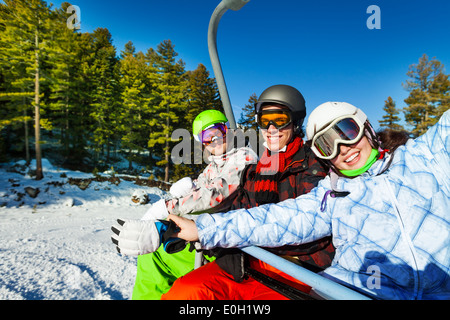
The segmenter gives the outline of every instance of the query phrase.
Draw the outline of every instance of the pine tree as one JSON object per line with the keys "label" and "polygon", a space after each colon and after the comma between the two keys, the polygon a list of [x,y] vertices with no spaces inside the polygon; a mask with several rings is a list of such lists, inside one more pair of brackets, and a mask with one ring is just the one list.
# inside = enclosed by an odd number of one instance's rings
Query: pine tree
{"label": "pine tree", "polygon": [[136,49],[132,41],[130,41],[125,44],[124,52],[123,50],[121,53],[120,58],[123,59],[131,55],[132,56],[136,56]]}
{"label": "pine tree", "polygon": [[255,119],[255,106],[254,106],[258,99],[257,95],[254,92],[250,97],[247,104],[242,108],[242,112],[240,116],[240,118],[238,122],[239,125],[242,129],[247,130],[252,129],[256,131],[258,130],[258,126]]}
{"label": "pine tree", "polygon": [[203,64],[199,64],[196,70],[187,72],[187,77],[188,107],[186,110],[185,123],[187,129],[191,130],[192,124],[197,115],[203,111],[211,109],[221,110],[223,113],[223,108],[216,83],[214,78],[210,78],[210,73]]}
{"label": "pine tree", "polygon": [[146,62],[144,54],[140,52],[136,54],[134,47],[131,42],[126,44],[125,49],[122,53],[122,59],[120,62],[120,84],[122,103],[119,113],[119,118],[122,147],[128,148],[127,158],[129,162],[129,170],[132,170],[132,162],[135,158],[134,153],[144,151],[147,141],[145,132],[149,132],[148,127],[148,118],[150,117],[149,98],[149,91],[148,76],[149,68]]}
{"label": "pine tree", "polygon": [[407,74],[410,78],[404,85],[405,89],[411,93],[404,101],[408,106],[404,108],[405,119],[409,125],[413,126],[412,133],[416,136],[420,135],[426,132],[428,128],[436,123],[443,112],[449,108],[448,100],[449,92],[449,83],[448,76],[443,73],[444,68],[443,64],[434,58],[430,60],[425,54],[419,59],[419,63],[411,65]]}
{"label": "pine tree", "polygon": [[[18,126],[23,123],[24,131],[24,144],[26,163],[30,163],[28,122],[33,119],[29,116],[32,112],[32,100],[34,96],[33,83],[33,75],[28,71],[32,64],[32,58],[28,51],[31,50],[28,43],[24,41],[16,41],[20,38],[16,32],[21,26],[20,22],[13,16],[13,10],[5,4],[0,4],[0,64],[2,79],[0,86],[0,99],[2,103],[0,110],[0,131],[5,130],[11,131],[13,127]],[[11,134],[7,133],[6,136],[8,141],[3,152],[7,152],[11,145]]]}
{"label": "pine tree", "polygon": [[93,64],[90,71],[94,81],[95,88],[92,93],[93,101],[91,105],[92,109],[91,114],[96,124],[93,134],[93,138],[97,155],[105,153],[106,146],[106,162],[110,162],[110,155],[111,149],[114,145],[117,122],[118,104],[119,96],[117,75],[118,77],[118,67],[116,55],[116,50],[112,43],[111,33],[105,28],[97,28],[92,35],[94,42],[94,49],[95,51]]}
{"label": "pine tree", "polygon": [[[187,107],[181,117],[185,120],[179,123],[178,128],[182,128],[192,132],[192,125],[195,118],[203,111],[213,109],[223,111],[223,107],[220,98],[219,93],[215,79],[210,77],[210,73],[203,64],[199,64],[195,70],[186,72],[187,78]],[[183,177],[189,176],[194,177],[198,176],[204,168],[203,164],[196,164],[192,160],[191,163],[176,164],[171,175],[172,180],[175,181]],[[196,142],[192,139],[191,142],[191,150],[190,159],[196,159],[196,152],[201,152],[201,146],[195,147]]]}
{"label": "pine tree", "polygon": [[81,106],[80,102],[85,88],[81,74],[79,58],[79,43],[80,35],[68,28],[66,24],[67,16],[66,10],[70,3],[63,3],[61,8],[53,12],[54,18],[52,32],[51,51],[48,56],[49,61],[52,67],[49,73],[50,82],[49,109],[48,113],[51,118],[52,127],[59,135],[60,143],[63,147],[63,155],[67,158],[71,158],[78,163],[83,155],[84,148],[74,143],[75,136],[82,133],[78,132],[80,125]]}
{"label": "pine tree", "polygon": [[150,48],[147,54],[147,58],[150,63],[150,66],[155,67],[157,71],[155,75],[157,79],[153,79],[158,83],[156,90],[153,91],[152,104],[155,115],[149,124],[155,129],[150,135],[148,145],[151,149],[156,145],[161,145],[163,148],[163,159],[156,164],[160,166],[164,166],[164,181],[168,183],[169,179],[171,140],[171,134],[175,128],[175,125],[179,123],[180,116],[186,107],[186,96],[185,65],[182,60],[174,61],[178,54],[174,51],[174,46],[170,40],[166,40],[159,44],[156,51]]}
{"label": "pine tree", "polygon": [[92,146],[92,129],[96,124],[95,119],[91,116],[92,106],[95,102],[96,97],[95,94],[97,81],[94,77],[95,73],[92,67],[94,65],[96,57],[96,52],[93,35],[89,33],[76,33],[76,49],[75,47],[77,67],[75,78],[75,84],[71,86],[73,98],[76,100],[72,109],[72,116],[69,118],[71,123],[70,130],[71,137],[70,141],[73,148],[77,152],[73,152],[73,161],[81,162],[80,160],[90,155],[87,150]]}
{"label": "pine tree", "polygon": [[450,108],[450,81],[449,76],[443,73],[439,73],[433,80],[429,87],[430,97],[431,102],[435,105],[437,109],[436,112],[437,118]]}
{"label": "pine tree", "polygon": [[396,107],[396,105],[393,99],[389,96],[385,103],[383,110],[387,114],[383,116],[383,120],[379,120],[380,126],[381,127],[382,127],[394,130],[404,130],[403,126],[397,123],[401,120],[399,116],[398,118],[399,111]]}
{"label": "pine tree", "polygon": [[30,45],[27,41],[23,41],[24,35],[18,32],[22,25],[16,18],[14,12],[14,8],[10,8],[7,4],[0,4],[0,65],[3,78],[0,96],[3,101],[6,101],[5,105],[7,109],[2,109],[2,116],[0,119],[0,130],[7,126],[22,122],[24,118],[22,110],[26,113],[31,106],[30,103],[34,96],[33,83],[33,75],[29,71],[33,64],[33,57],[29,53],[32,49]]}
{"label": "pine tree", "polygon": [[[2,40],[0,40],[5,49],[2,53],[5,60],[10,59],[18,64],[22,63],[28,76],[34,76],[34,102],[35,136],[36,172],[36,180],[43,179],[41,144],[41,114],[42,72],[50,43],[51,15],[50,7],[43,0],[4,0],[5,5],[2,9],[2,22],[4,29],[1,36]],[[17,56],[13,55],[16,50]],[[23,92],[28,92],[28,89]]]}

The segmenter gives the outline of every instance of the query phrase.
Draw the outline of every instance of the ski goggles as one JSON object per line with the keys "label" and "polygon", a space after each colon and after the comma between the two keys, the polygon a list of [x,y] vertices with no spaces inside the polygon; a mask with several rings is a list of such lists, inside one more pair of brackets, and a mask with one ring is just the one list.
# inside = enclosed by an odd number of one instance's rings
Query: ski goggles
{"label": "ski goggles", "polygon": [[350,115],[345,115],[347,116],[339,117],[322,130],[316,133],[313,138],[311,147],[318,157],[325,160],[332,160],[339,152],[339,144],[354,144],[360,140],[364,132],[364,126],[356,116]]}
{"label": "ski goggles", "polygon": [[202,131],[199,135],[200,140],[203,144],[203,145],[207,146],[217,141],[217,142],[221,139],[225,139],[227,129],[225,124],[221,123],[217,123],[209,127]]}
{"label": "ski goggles", "polygon": [[257,122],[261,129],[269,129],[270,125],[274,125],[278,130],[282,129],[286,127],[292,123],[292,117],[290,112],[285,110],[264,110],[259,112],[257,118]]}

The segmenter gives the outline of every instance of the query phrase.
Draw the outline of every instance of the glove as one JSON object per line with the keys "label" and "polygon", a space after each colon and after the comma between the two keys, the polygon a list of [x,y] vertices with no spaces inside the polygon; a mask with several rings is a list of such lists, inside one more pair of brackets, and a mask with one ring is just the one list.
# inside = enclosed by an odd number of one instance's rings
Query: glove
{"label": "glove", "polygon": [[170,194],[175,198],[180,198],[185,196],[191,192],[195,187],[191,178],[190,177],[186,177],[179,180],[171,186],[170,190]]}
{"label": "glove", "polygon": [[119,226],[112,226],[111,230],[113,230],[112,241],[116,246],[118,252],[126,255],[135,256],[151,253],[158,249],[162,241],[162,236],[167,229],[167,225],[159,221],[126,220],[117,219]]}
{"label": "glove", "polygon": [[168,212],[165,201],[166,200],[162,199],[153,204],[147,211],[141,219],[142,220],[163,220],[167,218],[169,213]]}

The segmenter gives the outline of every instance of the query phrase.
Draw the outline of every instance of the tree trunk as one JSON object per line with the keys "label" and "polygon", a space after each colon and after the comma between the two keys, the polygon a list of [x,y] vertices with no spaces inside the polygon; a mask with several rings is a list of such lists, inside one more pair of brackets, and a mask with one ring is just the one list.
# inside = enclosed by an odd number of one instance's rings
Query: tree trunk
{"label": "tree trunk", "polygon": [[36,31],[35,36],[35,141],[36,163],[36,180],[40,180],[43,178],[42,163],[42,158],[40,142],[40,96],[39,98],[40,90],[40,82],[39,84],[40,77],[40,73],[39,50],[39,42],[38,31]]}
{"label": "tree trunk", "polygon": [[30,161],[29,143],[29,139],[28,124],[26,106],[26,101],[25,97],[23,97],[24,115],[24,127],[25,143],[25,147],[26,163],[27,167],[29,165],[31,160]]}
{"label": "tree trunk", "polygon": [[[165,153],[165,159],[166,163],[165,168],[165,182],[169,182],[169,135],[170,134],[166,133],[166,144],[164,149]],[[168,118],[167,116],[166,121],[167,128],[169,128],[170,122],[169,116]]]}

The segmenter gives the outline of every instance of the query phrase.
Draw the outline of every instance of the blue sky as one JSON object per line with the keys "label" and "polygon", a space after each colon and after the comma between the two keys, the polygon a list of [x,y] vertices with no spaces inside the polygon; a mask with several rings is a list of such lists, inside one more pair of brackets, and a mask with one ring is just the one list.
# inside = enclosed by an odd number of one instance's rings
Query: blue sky
{"label": "blue sky", "polygon": [[[251,0],[239,11],[227,11],[220,22],[218,33],[218,50],[236,120],[240,117],[241,108],[246,104],[252,93],[260,94],[264,89],[274,84],[289,84],[299,89],[306,98],[308,112],[325,101],[346,101],[363,109],[375,127],[382,118],[384,102],[390,95],[400,109],[405,106],[404,100],[408,95],[401,84],[406,82],[409,65],[416,63],[423,54],[436,58],[445,65],[447,75],[450,67],[450,0],[419,1],[415,0],[328,0],[305,1],[301,0]],[[109,28],[118,53],[123,50],[125,43],[131,40],[139,51],[146,52],[149,47],[154,48],[165,39],[171,39],[180,58],[185,61],[187,70],[194,70],[200,62],[213,74],[207,44],[207,35],[209,20],[220,0],[132,0],[124,1],[108,0],[73,0],[72,4],[80,6],[81,12],[81,32],[90,32],[99,27]],[[381,11],[381,29],[368,29],[366,23],[371,15],[365,11],[371,5],[377,5]],[[58,7],[64,1],[47,1]]]}

